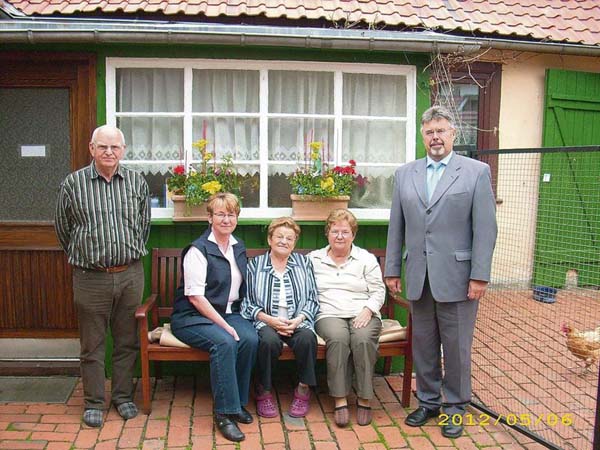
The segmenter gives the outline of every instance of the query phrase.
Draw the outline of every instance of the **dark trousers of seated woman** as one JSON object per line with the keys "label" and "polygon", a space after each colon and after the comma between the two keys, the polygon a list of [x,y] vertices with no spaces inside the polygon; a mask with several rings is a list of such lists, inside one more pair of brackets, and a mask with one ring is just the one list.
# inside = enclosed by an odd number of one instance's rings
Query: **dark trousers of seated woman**
{"label": "dark trousers of seated woman", "polygon": [[299,378],[299,382],[311,386],[316,386],[316,378],[315,371],[317,344],[316,336],[311,330],[303,328],[296,329],[291,337],[286,337],[279,334],[271,327],[265,326],[258,331],[259,341],[257,363],[257,379],[264,391],[272,391],[272,375],[282,351],[284,341],[293,351],[295,356]]}
{"label": "dark trousers of seated woman", "polygon": [[240,341],[235,341],[233,337],[221,327],[213,323],[202,324],[180,327],[176,320],[172,320],[171,326],[174,334],[177,338],[191,346],[209,352],[210,356],[210,375],[215,414],[239,414],[248,402],[251,374],[256,355],[258,337],[252,324],[238,313],[224,315],[225,321],[235,329]]}

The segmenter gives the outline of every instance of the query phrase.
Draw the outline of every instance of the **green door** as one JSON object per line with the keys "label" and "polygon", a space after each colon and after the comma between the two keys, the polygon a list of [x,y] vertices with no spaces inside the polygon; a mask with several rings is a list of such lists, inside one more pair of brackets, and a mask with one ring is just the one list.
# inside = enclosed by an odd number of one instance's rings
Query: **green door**
{"label": "green door", "polygon": [[[579,286],[600,286],[600,152],[573,152],[543,153],[541,159],[534,270],[534,284],[563,287],[568,271],[576,271]],[[600,73],[575,72],[560,70],[546,70],[546,98],[543,137],[543,147],[600,146]]]}

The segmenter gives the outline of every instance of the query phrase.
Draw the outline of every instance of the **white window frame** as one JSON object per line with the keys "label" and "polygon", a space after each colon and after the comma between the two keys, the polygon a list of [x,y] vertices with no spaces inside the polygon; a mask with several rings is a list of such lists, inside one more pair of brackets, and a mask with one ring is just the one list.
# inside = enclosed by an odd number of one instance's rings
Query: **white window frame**
{"label": "white window frame", "polygon": [[[260,81],[259,113],[235,113],[230,115],[237,117],[253,117],[259,119],[259,161],[249,160],[236,160],[235,164],[245,164],[258,165],[260,181],[259,205],[268,205],[268,165],[290,165],[285,161],[268,161],[268,119],[274,117],[279,118],[312,117],[304,114],[280,114],[268,113],[268,71],[273,70],[309,71],[314,72],[320,71],[334,73],[334,115],[314,115],[316,118],[334,118],[334,164],[342,164],[342,123],[344,118],[350,117],[354,119],[379,120],[375,116],[343,116],[342,111],[343,73],[350,73],[393,75],[401,75],[406,77],[406,93],[407,97],[406,116],[400,118],[382,117],[380,120],[406,122],[405,163],[414,161],[416,151],[416,66],[401,65],[358,63],[241,60],[148,58],[126,58],[108,57],[106,61],[106,109],[107,123],[116,126],[117,117],[137,116],[156,117],[183,117],[183,129],[184,151],[191,155],[192,131],[192,117],[200,117],[227,116],[222,113],[192,113],[192,69],[226,69],[259,71]],[[121,68],[157,68],[162,69],[175,68],[184,70],[184,111],[180,113],[116,113],[116,70]],[[270,208],[263,206],[257,208],[244,207],[241,213],[241,218],[273,218],[291,214],[291,208]],[[352,210],[358,219],[389,219],[389,209],[375,209],[357,208]],[[153,208],[152,213],[153,217],[172,217],[172,208]],[[398,167],[403,164],[387,163],[359,163],[357,167]],[[180,160],[160,160],[161,164],[180,164]],[[123,160],[122,163],[140,163],[140,160]],[[144,159],[143,163],[153,163]]]}

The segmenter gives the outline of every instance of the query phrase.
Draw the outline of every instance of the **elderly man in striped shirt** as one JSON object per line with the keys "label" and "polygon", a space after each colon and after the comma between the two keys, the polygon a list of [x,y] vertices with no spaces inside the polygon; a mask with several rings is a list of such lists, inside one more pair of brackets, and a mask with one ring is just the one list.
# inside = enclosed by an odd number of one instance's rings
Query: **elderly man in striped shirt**
{"label": "elderly man in striped shirt", "polygon": [[124,134],[116,127],[105,125],[94,130],[89,147],[93,160],[91,164],[67,176],[61,186],[56,209],[55,228],[62,247],[68,256],[68,261],[73,267],[73,282],[74,300],[78,314],[81,351],[80,360],[85,402],[83,420],[90,427],[102,426],[105,406],[105,379],[104,366],[106,333],[110,326],[114,344],[111,400],[121,417],[127,420],[136,416],[138,412],[133,400],[133,374],[138,348],[137,328],[134,313],[141,301],[144,284],[144,274],[140,258],[147,253],[146,247],[150,226],[149,189],[142,175],[118,164],[125,152]]}

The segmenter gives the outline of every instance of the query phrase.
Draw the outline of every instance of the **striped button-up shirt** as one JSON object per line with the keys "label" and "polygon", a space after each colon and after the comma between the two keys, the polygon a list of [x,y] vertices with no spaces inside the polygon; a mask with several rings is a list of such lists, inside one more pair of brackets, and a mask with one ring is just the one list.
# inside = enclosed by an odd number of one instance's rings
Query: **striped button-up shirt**
{"label": "striped button-up shirt", "polygon": [[[247,271],[247,295],[242,304],[242,315],[249,320],[254,320],[255,327],[258,331],[267,324],[256,319],[260,311],[277,318],[278,314],[281,283],[280,279],[276,274],[272,265],[269,252],[249,260]],[[316,285],[311,262],[308,257],[297,253],[292,253],[289,257],[283,275],[283,283],[285,288],[288,318],[291,319],[303,314],[306,319],[297,327],[311,329],[314,333],[314,321],[319,308]]]}
{"label": "striped button-up shirt", "polygon": [[143,175],[119,165],[110,182],[98,174],[94,161],[88,166],[68,175],[61,186],[56,209],[55,222],[55,229],[61,245],[67,254],[70,265],[91,269],[98,269],[129,264],[147,253],[145,245],[149,236],[150,224],[149,189]]}

